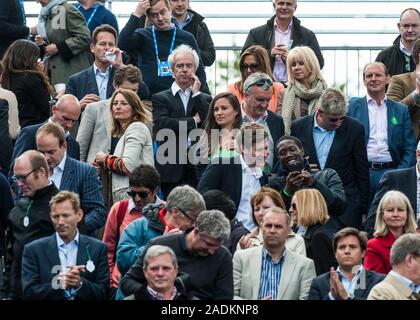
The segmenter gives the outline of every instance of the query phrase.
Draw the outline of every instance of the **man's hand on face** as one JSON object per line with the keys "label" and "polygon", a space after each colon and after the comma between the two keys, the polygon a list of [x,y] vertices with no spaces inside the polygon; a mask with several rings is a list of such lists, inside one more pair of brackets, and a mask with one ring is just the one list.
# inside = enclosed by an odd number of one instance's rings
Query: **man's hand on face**
{"label": "man's hand on face", "polygon": [[191,75],[192,81],[192,93],[193,95],[199,92],[200,92],[201,84],[201,83],[198,77],[194,74]]}

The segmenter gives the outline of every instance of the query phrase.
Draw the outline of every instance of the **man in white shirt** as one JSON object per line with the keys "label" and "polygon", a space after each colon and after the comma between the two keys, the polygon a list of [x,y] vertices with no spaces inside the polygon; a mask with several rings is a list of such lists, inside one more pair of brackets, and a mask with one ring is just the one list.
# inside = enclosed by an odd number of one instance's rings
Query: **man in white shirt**
{"label": "man in white shirt", "polygon": [[51,236],[40,239],[25,246],[23,255],[22,270],[22,282],[24,299],[38,300],[72,300],[76,299],[91,300],[97,299],[102,300],[106,299],[109,283],[109,273],[107,259],[107,248],[105,244],[95,239],[80,234],[77,228],[78,223],[82,220],[83,216],[78,195],[72,192],[62,191],[50,200],[50,217],[56,232]]}
{"label": "man in white shirt", "polygon": [[390,259],[392,267],[392,269],[383,281],[375,286],[370,293],[367,300],[420,300],[420,236],[413,234],[404,234],[396,240],[391,249]]}

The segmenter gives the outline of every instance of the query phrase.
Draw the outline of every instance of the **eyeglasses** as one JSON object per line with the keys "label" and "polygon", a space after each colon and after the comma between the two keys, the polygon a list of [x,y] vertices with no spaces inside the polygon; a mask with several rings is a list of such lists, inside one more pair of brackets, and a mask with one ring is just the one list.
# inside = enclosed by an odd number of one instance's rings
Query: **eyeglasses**
{"label": "eyeglasses", "polygon": [[259,64],[240,64],[240,69],[244,69],[247,70],[249,68],[252,72],[253,70],[253,72],[257,70],[260,66]]}
{"label": "eyeglasses", "polygon": [[194,219],[193,219],[184,211],[178,207],[176,207],[179,212],[180,212],[185,216],[192,222],[194,222]]}
{"label": "eyeglasses", "polygon": [[142,199],[145,199],[150,193],[150,191],[142,191],[138,192],[130,190],[131,191],[127,191],[127,193],[130,197],[135,198],[136,194],[137,195]]}
{"label": "eyeglasses", "polygon": [[291,206],[291,207],[295,212],[297,209],[296,203],[292,203]]}
{"label": "eyeglasses", "polygon": [[34,172],[40,168],[41,167],[38,167],[34,169],[25,175],[21,176],[14,175],[12,176],[12,180],[15,182],[19,181],[23,183],[26,183],[27,177]]}
{"label": "eyeglasses", "polygon": [[249,83],[245,88],[244,86],[244,90],[247,91],[250,87],[255,85],[259,87],[267,86],[272,87],[273,85],[273,83],[271,79],[267,78],[261,78],[253,82]]}
{"label": "eyeglasses", "polygon": [[325,112],[321,110],[318,110],[318,112],[325,114],[328,121],[334,123],[339,122],[337,121],[341,122],[344,121],[345,117],[344,115],[340,117],[332,117],[330,116]]}

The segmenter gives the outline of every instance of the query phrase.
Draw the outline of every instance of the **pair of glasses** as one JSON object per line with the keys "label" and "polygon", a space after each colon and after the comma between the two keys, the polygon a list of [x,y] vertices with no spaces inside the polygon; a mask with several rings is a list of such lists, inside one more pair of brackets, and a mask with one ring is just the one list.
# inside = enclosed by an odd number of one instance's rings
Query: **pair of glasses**
{"label": "pair of glasses", "polygon": [[273,81],[271,79],[267,78],[261,78],[255,81],[250,83],[245,87],[244,88],[245,91],[248,91],[249,88],[255,85],[259,87],[265,87],[263,86],[272,87],[273,85]]}
{"label": "pair of glasses", "polygon": [[318,110],[318,112],[320,112],[326,115],[328,121],[333,123],[340,122],[344,121],[345,117],[344,115],[340,117],[334,117],[328,116],[330,115],[321,110]]}
{"label": "pair of glasses", "polygon": [[291,206],[294,211],[296,211],[297,210],[296,203],[292,203]]}
{"label": "pair of glasses", "polygon": [[38,167],[34,169],[25,175],[21,176],[17,175],[13,175],[12,178],[13,181],[15,182],[20,181],[22,183],[26,183],[26,179],[27,181],[28,176],[40,168],[41,167]]}
{"label": "pair of glasses", "polygon": [[254,72],[254,71],[259,70],[257,69],[261,66],[258,64],[240,64],[240,69],[245,69],[245,70],[249,69]]}
{"label": "pair of glasses", "polygon": [[178,207],[176,207],[178,210],[180,212],[192,222],[194,222],[194,219],[193,219],[183,210]]}
{"label": "pair of glasses", "polygon": [[150,193],[150,191],[142,191],[138,192],[130,190],[131,191],[127,191],[127,193],[130,197],[135,198],[136,194],[137,195],[142,199],[145,199]]}

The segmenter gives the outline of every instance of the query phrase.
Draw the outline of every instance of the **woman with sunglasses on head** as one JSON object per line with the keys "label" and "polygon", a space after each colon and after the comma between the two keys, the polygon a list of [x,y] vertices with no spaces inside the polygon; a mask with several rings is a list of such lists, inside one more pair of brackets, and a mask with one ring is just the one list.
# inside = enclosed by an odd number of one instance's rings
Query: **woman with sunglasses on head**
{"label": "woman with sunglasses on head", "polygon": [[290,134],[291,123],[298,118],[315,113],[317,109],[317,103],[319,98],[327,87],[327,85],[321,74],[319,63],[315,54],[311,48],[307,47],[295,47],[288,53],[287,62],[287,71],[288,79],[287,86],[283,94],[284,95],[281,107],[277,112],[281,115],[284,121],[286,134]]}
{"label": "woman with sunglasses on head", "polygon": [[[272,70],[270,64],[270,59],[266,50],[260,46],[256,45],[248,48],[241,54],[239,65],[241,76],[241,80],[228,85],[227,91],[233,93],[238,99],[241,105],[244,99],[244,91],[243,84],[248,76],[256,72],[261,72],[267,74],[272,78],[273,78]],[[281,104],[284,87],[281,83],[275,82],[273,81],[273,94],[269,104],[269,109],[274,112],[276,112]]]}
{"label": "woman with sunglasses on head", "polygon": [[[249,248],[254,246],[258,246],[263,244],[262,230],[259,228],[261,221],[264,212],[272,207],[278,207],[286,210],[284,202],[279,193],[274,189],[267,187],[262,187],[259,192],[255,193],[251,199],[252,217],[257,229],[240,239],[237,248],[237,250]],[[306,256],[305,246],[303,238],[292,231],[291,232],[286,240],[286,247],[293,252]]]}
{"label": "woman with sunglasses on head", "polygon": [[224,92],[215,96],[211,103],[205,122],[204,134],[200,137],[199,144],[202,154],[204,163],[201,163],[196,166],[196,174],[198,181],[200,178],[202,173],[213,158],[231,158],[239,155],[238,154],[235,149],[235,137],[239,128],[240,130],[242,120],[240,103],[237,98],[230,92]]}
{"label": "woman with sunglasses on head", "polygon": [[298,229],[297,233],[303,237],[305,244],[307,257],[312,259],[315,264],[316,274],[320,275],[330,270],[331,267],[335,267],[336,264],[333,251],[332,240],[328,235],[324,226],[329,219],[328,211],[326,203],[321,193],[315,189],[303,189],[298,191],[293,195],[289,211],[291,215],[292,224],[297,221]]}
{"label": "woman with sunglasses on head", "polygon": [[[111,193],[108,197],[108,205],[129,197],[127,192],[129,189],[129,177],[132,171],[141,164],[154,165],[152,140],[150,131],[151,121],[150,111],[147,110],[135,92],[125,89],[119,89],[114,92],[110,103],[111,121],[111,147],[109,154],[102,151],[96,154],[95,160],[94,164],[101,173],[110,172],[110,189]],[[105,178],[107,174],[101,175]]]}

